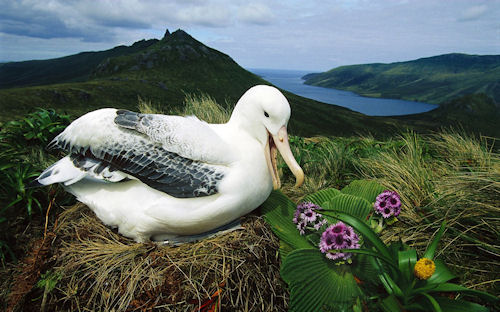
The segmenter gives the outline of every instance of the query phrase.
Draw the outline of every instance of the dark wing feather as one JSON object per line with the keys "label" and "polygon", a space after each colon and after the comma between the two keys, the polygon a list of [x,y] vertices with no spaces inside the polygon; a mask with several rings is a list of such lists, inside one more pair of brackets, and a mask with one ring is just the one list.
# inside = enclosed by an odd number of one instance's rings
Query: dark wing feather
{"label": "dark wing feather", "polygon": [[98,148],[85,148],[69,144],[63,140],[59,140],[54,143],[55,147],[69,150],[73,161],[75,165],[83,166],[89,163],[100,162],[93,171],[99,173],[107,167],[109,171],[118,170],[136,178],[153,188],[179,198],[188,198],[212,195],[217,193],[219,181],[224,177],[224,171],[220,166],[212,165],[182,157],[175,153],[167,151],[158,143],[154,144],[132,133],[134,139],[129,142],[118,142],[113,146],[106,145]]}

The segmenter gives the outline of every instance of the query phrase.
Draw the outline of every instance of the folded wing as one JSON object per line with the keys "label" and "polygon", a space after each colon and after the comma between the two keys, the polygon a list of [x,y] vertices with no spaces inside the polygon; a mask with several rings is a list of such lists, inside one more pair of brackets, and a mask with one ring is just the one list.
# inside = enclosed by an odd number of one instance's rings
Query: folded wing
{"label": "folded wing", "polygon": [[[137,179],[151,187],[175,197],[186,198],[212,195],[218,193],[218,184],[223,178],[232,155],[225,144],[207,124],[196,119],[174,116],[140,114],[121,110],[103,109],[85,115],[75,121],[50,144],[50,148],[58,148],[69,152],[72,165],[85,175],[70,174],[71,180],[66,177],[66,181],[57,181],[47,178],[60,172],[56,164],[40,175],[48,181],[63,182],[67,184],[74,183],[83,178],[88,178],[108,182],[117,182],[129,179]],[[64,161],[64,166],[67,173],[68,161]],[[45,185],[44,180],[39,178],[38,182]]]}

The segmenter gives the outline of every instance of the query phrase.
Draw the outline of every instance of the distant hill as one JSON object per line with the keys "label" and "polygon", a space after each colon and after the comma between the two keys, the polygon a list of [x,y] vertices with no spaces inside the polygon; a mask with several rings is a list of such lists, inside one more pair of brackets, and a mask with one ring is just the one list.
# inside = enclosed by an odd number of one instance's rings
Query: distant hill
{"label": "distant hill", "polygon": [[[214,98],[221,104],[231,108],[247,89],[257,84],[271,84],[242,68],[229,56],[206,46],[180,29],[172,33],[167,31],[161,40],[142,40],[129,47],[124,46],[100,52],[86,52],[66,57],[41,61],[16,62],[0,64],[0,110],[0,122],[20,118],[37,107],[51,108],[68,113],[76,117],[95,109],[105,107],[114,107],[136,110],[139,97],[161,107],[166,111],[180,110],[186,94],[207,94]],[[371,117],[337,106],[317,102],[283,91],[291,103],[292,109],[292,117],[289,127],[292,134],[307,135],[349,135],[357,133],[388,134],[393,132],[400,126],[388,119]]]}
{"label": "distant hill", "polygon": [[97,52],[84,52],[74,55],[58,58],[46,60],[37,60],[17,62],[0,63],[0,88],[5,88],[40,85],[51,84],[55,83],[83,81],[88,80],[98,64],[109,58],[125,55],[129,55],[141,51],[158,42],[156,39],[138,41],[131,46],[119,46],[109,50]]}
{"label": "distant hill", "polygon": [[481,93],[477,94],[471,94],[462,96],[454,99],[441,105],[436,109],[426,113],[401,116],[392,117],[404,124],[409,124],[418,129],[438,130],[441,128],[452,128],[472,133],[500,138],[500,129],[499,125],[500,117],[500,107],[499,103],[495,103],[491,98],[484,94]]}
{"label": "distant hill", "polygon": [[378,63],[374,64],[355,65],[338,67],[326,72],[318,74],[309,74],[304,77],[306,84],[324,87],[348,90],[367,96],[390,98],[397,98],[439,104],[443,104],[463,95],[477,93],[483,93],[492,98],[494,102],[500,103],[500,55],[486,55],[482,56],[453,53],[410,61],[385,64]]}

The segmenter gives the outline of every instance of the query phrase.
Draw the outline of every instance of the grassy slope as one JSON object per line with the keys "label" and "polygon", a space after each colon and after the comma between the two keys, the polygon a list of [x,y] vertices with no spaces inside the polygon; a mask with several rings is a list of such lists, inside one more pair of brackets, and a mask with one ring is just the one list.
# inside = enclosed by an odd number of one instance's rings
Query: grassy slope
{"label": "grassy slope", "polygon": [[426,128],[434,130],[451,127],[455,128],[459,128],[467,132],[500,138],[500,128],[497,123],[500,119],[500,112],[497,106],[492,99],[484,94],[471,94],[456,98],[442,105],[438,108],[428,113],[400,116],[394,118],[399,120],[403,123],[412,125],[417,128]]}
{"label": "grassy slope", "polygon": [[84,52],[74,55],[48,60],[36,60],[20,62],[12,62],[0,64],[0,89],[6,88],[26,86],[41,85],[77,81],[84,81],[88,79],[97,65],[108,58],[132,54],[145,49],[158,41],[153,39],[151,40],[142,40],[135,43],[131,46],[119,46],[108,50],[96,52]]}
{"label": "grassy slope", "polygon": [[[269,84],[268,82],[242,68],[228,56],[203,45],[183,31],[177,31],[159,40],[140,41],[130,47],[121,47],[101,52],[85,53],[58,59],[37,62],[33,70],[21,70],[19,76],[13,76],[14,80],[28,82],[37,86],[0,89],[0,122],[21,118],[36,107],[53,108],[62,113],[68,113],[75,117],[95,109],[106,107],[113,107],[137,110],[138,98],[149,101],[156,106],[162,107],[164,111],[182,111],[186,94],[207,94],[230,109],[247,89],[256,84]],[[489,126],[484,130],[482,119],[448,118],[447,111],[442,111],[438,114],[423,114],[413,115],[409,118],[393,117],[371,117],[340,107],[314,101],[283,91],[292,105],[291,133],[306,136],[322,135],[347,136],[358,134],[371,134],[378,137],[390,135],[406,128],[411,128],[420,132],[427,132],[438,128],[443,125],[471,124],[471,130],[498,137],[498,129]],[[13,67],[28,65],[22,62],[3,64]],[[5,75],[5,69],[0,64],[0,76]],[[41,85],[48,79],[58,83]],[[62,68],[67,68],[65,76],[59,75]],[[90,56],[93,62],[84,62]],[[95,66],[98,59],[103,60]]]}
{"label": "grassy slope", "polygon": [[344,89],[356,92],[366,96],[393,98],[398,98],[440,104],[447,102],[459,96],[474,93],[484,93],[492,98],[496,103],[500,103],[500,84],[497,79],[500,75],[500,55],[489,55],[483,56],[459,54],[448,54],[439,56],[424,58],[412,61],[387,64],[373,64],[342,66],[320,74],[309,75],[305,83],[317,86]]}
{"label": "grassy slope", "polygon": [[[402,197],[403,209],[398,222],[381,233],[385,242],[401,239],[422,252],[443,218],[448,221],[447,232],[440,243],[439,258],[445,261],[464,285],[498,294],[498,281],[493,273],[498,271],[498,249],[499,207],[499,157],[492,145],[492,140],[479,140],[453,132],[446,132],[425,136],[403,132],[401,136],[378,141],[366,136],[347,138],[318,138],[306,139],[291,137],[292,150],[306,173],[306,183],[300,188],[293,188],[294,180],[287,168],[282,169],[283,192],[295,199],[327,187],[341,188],[354,179],[363,178],[376,179],[388,189],[397,190]],[[283,303],[288,302],[282,283],[276,283],[278,270],[276,257],[257,257],[247,267],[238,265],[231,266],[235,271],[242,266],[244,274],[231,270],[221,273],[227,260],[221,252],[238,263],[241,255],[233,253],[249,245],[266,255],[277,255],[278,243],[268,244],[269,234],[257,227],[256,233],[261,239],[254,241],[255,224],[245,222],[249,230],[234,232],[228,236],[221,236],[214,249],[207,240],[187,246],[189,250],[160,246],[152,250],[148,244],[134,244],[106,228],[85,210],[75,206],[63,213],[59,205],[54,205],[49,215],[50,221],[48,229],[52,229],[57,216],[57,239],[51,240],[39,261],[43,271],[36,266],[27,266],[19,276],[12,270],[0,269],[1,282],[0,305],[5,308],[10,285],[14,293],[20,289],[26,300],[18,300],[20,309],[42,305],[43,289],[34,286],[36,282],[49,279],[39,274],[43,272],[57,272],[57,286],[48,296],[47,310],[72,310],[83,307],[92,310],[107,310],[111,305],[133,308],[140,300],[150,299],[159,305],[180,302],[173,310],[185,309],[191,311],[197,307],[187,304],[199,285],[208,289],[202,293],[215,293],[219,281],[228,279],[234,285],[248,285],[242,293],[249,294],[250,306],[269,306],[278,311],[276,296],[284,294]],[[0,241],[8,242],[18,256],[31,255],[40,251],[29,244],[30,238],[40,238],[43,234],[44,210],[34,210],[33,219],[28,218],[22,205],[10,208],[9,222],[0,223]],[[206,121],[227,120],[225,110],[212,101],[187,100],[184,113],[211,112]],[[227,310],[237,309],[240,289],[224,289],[222,301]],[[163,278],[172,275],[172,271],[164,272],[176,261],[180,261],[180,267],[190,271],[190,275],[177,276],[175,280]],[[217,257],[204,257],[201,263],[202,269],[192,270],[193,266],[186,258],[200,259],[200,252],[208,245],[211,249],[207,252]],[[21,144],[27,151],[41,149],[24,137],[23,132],[17,132],[20,139],[10,143]],[[39,153],[19,159],[41,168]],[[76,288],[93,290],[96,296],[89,299],[87,292],[74,291],[69,296],[65,290]],[[111,289],[120,289],[120,302],[108,300]],[[232,244],[225,247],[224,242],[233,241],[235,233],[250,233],[236,239],[242,246]],[[263,297],[261,284],[276,286],[270,294]],[[143,272],[136,278],[122,279],[131,272]],[[188,285],[175,297],[161,295],[180,292],[178,285]],[[263,274],[254,274],[250,281],[246,272],[256,269]],[[15,283],[22,280],[26,281],[26,276],[32,276],[31,282]],[[18,158],[9,153],[2,156]],[[52,198],[42,193],[42,199]],[[51,189],[37,189],[46,193]],[[249,260],[243,257],[242,264]],[[18,276],[13,280],[7,276]],[[146,299],[143,292],[150,294]],[[206,279],[215,274],[216,278]],[[158,264],[150,267],[151,262]]]}
{"label": "grassy slope", "polygon": [[[138,97],[150,101],[157,106],[163,107],[165,111],[173,111],[183,105],[185,94],[206,93],[230,109],[247,89],[256,84],[269,84],[268,82],[243,69],[228,56],[205,46],[182,31],[178,31],[135,53],[106,59],[93,69],[92,79],[82,82],[61,83],[49,85],[4,89],[0,89],[0,106],[3,111],[0,121],[5,121],[20,118],[37,107],[50,108],[76,116],[95,109],[105,107],[117,107],[135,110]],[[303,135],[351,135],[355,133],[365,133],[382,134],[393,128],[394,120],[386,118],[372,118],[337,106],[324,104],[284,92],[291,103],[293,115],[290,124],[291,131]],[[36,76],[30,76],[28,80],[35,81]],[[50,59],[48,65],[54,63]],[[80,68],[75,65],[73,69]]]}

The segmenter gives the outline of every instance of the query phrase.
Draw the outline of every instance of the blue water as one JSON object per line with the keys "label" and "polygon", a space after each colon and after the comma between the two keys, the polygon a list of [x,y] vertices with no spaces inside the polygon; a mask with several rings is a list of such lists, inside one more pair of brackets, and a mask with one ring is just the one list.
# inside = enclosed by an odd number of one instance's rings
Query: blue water
{"label": "blue water", "polygon": [[364,114],[372,116],[380,116],[403,115],[426,112],[438,107],[437,105],[419,102],[394,99],[376,98],[363,97],[353,92],[307,85],[303,84],[301,77],[310,72],[305,71],[289,70],[259,69],[248,69],[278,87],[284,89],[300,96],[326,103],[345,107]]}

